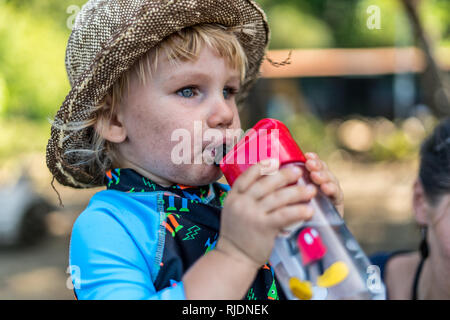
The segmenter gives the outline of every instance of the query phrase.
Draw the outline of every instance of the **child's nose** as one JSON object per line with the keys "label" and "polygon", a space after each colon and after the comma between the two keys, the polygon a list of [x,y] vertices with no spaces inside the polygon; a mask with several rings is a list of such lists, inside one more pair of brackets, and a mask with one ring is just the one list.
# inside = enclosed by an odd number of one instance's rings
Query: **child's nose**
{"label": "child's nose", "polygon": [[212,109],[208,118],[207,123],[210,128],[225,127],[229,127],[233,122],[234,116],[234,107],[232,103],[226,101],[222,96],[222,99],[219,98],[212,102]]}

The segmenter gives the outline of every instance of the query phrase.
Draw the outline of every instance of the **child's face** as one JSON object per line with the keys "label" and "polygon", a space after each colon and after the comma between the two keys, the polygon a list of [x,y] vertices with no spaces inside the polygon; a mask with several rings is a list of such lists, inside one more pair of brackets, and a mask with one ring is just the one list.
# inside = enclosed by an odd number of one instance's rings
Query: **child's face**
{"label": "child's face", "polygon": [[[210,183],[220,178],[221,174],[220,169],[214,165],[203,161],[194,164],[194,159],[199,157],[211,143],[202,138],[205,131],[213,129],[225,136],[225,130],[240,128],[240,121],[233,91],[240,88],[240,72],[228,67],[226,61],[205,45],[197,61],[180,62],[176,65],[171,64],[166,58],[159,58],[157,70],[152,70],[152,76],[148,78],[145,85],[140,84],[136,76],[130,82],[130,93],[125,97],[123,105],[116,118],[124,133],[118,147],[125,166],[133,168],[144,175],[163,185],[174,183],[189,185],[201,185]],[[188,144],[190,152],[190,161],[179,165],[174,162],[173,149],[182,141]],[[200,148],[194,148],[194,136],[201,138]],[[183,138],[176,134],[180,130],[191,135]],[[174,155],[180,155],[178,148]],[[196,123],[196,130],[194,135],[194,123]],[[216,143],[222,145],[222,140]]]}

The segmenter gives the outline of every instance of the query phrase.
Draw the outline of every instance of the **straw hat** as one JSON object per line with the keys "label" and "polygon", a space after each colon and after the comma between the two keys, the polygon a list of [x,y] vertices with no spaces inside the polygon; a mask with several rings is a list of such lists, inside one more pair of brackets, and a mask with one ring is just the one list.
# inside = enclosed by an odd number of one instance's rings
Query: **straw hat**
{"label": "straw hat", "polygon": [[269,41],[269,30],[265,14],[255,2],[248,0],[90,0],[83,7],[78,15],[68,42],[65,61],[71,89],[55,117],[47,147],[46,159],[48,168],[60,184],[76,188],[89,188],[103,185],[103,171],[96,164],[86,165],[77,164],[80,160],[75,153],[69,156],[64,152],[84,145],[92,139],[93,131],[92,126],[79,131],[68,130],[71,124],[81,122],[89,118],[92,109],[106,94],[116,80],[149,50],[169,35],[186,27],[198,24],[220,24],[233,30],[245,50],[248,60],[247,74],[242,86],[242,94],[238,97],[238,102],[242,101],[252,84],[259,77],[259,69]]}

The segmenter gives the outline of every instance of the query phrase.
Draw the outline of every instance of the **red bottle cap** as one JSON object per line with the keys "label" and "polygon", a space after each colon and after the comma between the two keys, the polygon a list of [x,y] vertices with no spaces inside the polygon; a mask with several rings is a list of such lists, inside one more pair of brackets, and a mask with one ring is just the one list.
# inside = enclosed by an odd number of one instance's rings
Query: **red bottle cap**
{"label": "red bottle cap", "polygon": [[231,151],[226,154],[220,162],[220,167],[228,183],[232,186],[234,182],[246,169],[262,160],[276,158],[281,165],[294,162],[306,162],[306,158],[301,150],[291,135],[287,127],[281,121],[274,119],[262,119],[251,129],[247,133],[233,148]]}

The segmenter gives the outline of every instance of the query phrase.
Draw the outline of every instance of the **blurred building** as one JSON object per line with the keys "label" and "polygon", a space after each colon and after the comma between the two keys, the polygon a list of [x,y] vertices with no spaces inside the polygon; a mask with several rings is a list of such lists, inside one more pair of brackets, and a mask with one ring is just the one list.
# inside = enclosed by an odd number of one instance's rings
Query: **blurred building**
{"label": "blurred building", "polygon": [[[423,94],[425,89],[422,77],[426,65],[423,53],[416,47],[403,48],[338,49],[313,49],[269,51],[268,57],[280,65],[276,66],[265,59],[262,69],[262,77],[249,95],[247,103],[251,108],[243,108],[243,122],[251,125],[264,116],[285,119],[296,112],[309,111],[321,119],[326,120],[337,118],[344,118],[354,115],[373,117],[381,116],[390,119],[403,119],[424,111],[429,111]],[[450,49],[437,51],[437,59],[441,68],[447,72],[450,70]]]}

